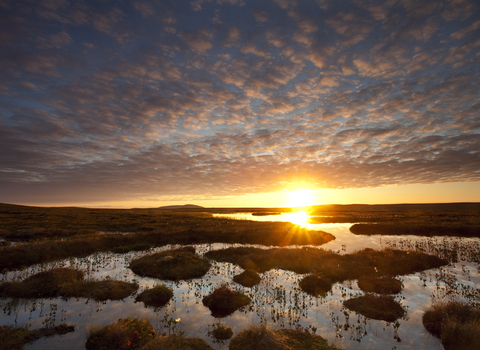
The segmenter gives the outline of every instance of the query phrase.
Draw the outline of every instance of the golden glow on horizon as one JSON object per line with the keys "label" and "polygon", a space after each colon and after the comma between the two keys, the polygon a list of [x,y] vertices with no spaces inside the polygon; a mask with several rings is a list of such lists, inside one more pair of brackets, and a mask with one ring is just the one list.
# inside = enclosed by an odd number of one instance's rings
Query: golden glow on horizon
{"label": "golden glow on horizon", "polygon": [[285,215],[288,216],[288,219],[291,223],[302,226],[306,225],[308,220],[309,216],[306,212],[300,211],[301,212],[289,213]]}
{"label": "golden glow on horizon", "polygon": [[301,207],[310,206],[315,204],[314,199],[314,191],[312,190],[299,189],[294,191],[289,192],[289,197],[288,206],[293,207]]}

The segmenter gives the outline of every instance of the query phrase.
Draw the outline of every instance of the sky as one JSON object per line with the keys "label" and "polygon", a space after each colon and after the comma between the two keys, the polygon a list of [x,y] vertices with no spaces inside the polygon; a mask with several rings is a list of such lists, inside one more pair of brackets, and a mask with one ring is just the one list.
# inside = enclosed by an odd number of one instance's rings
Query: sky
{"label": "sky", "polygon": [[168,0],[157,1],[135,0],[0,0],[0,202],[35,205],[64,205],[110,207],[153,207],[171,204],[194,204],[210,206],[288,206],[302,198],[306,204],[470,202],[480,200],[480,4],[473,0],[421,0],[354,1],[324,0]]}

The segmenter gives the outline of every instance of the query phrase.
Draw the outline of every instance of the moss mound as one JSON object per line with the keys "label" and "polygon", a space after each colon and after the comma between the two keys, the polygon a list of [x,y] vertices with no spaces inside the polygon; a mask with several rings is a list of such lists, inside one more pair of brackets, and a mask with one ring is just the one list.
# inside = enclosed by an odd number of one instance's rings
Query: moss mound
{"label": "moss mound", "polygon": [[226,327],[222,325],[219,323],[217,323],[212,330],[207,333],[218,340],[225,340],[229,339],[233,336],[233,332],[231,328],[230,327]]}
{"label": "moss mound", "polygon": [[252,287],[260,283],[261,279],[259,275],[254,271],[250,270],[246,270],[240,274],[233,277],[233,281],[234,281],[246,287]]}
{"label": "moss mound", "polygon": [[305,277],[301,280],[300,279],[299,285],[303,291],[309,294],[316,296],[320,296],[325,297],[332,287],[333,284],[332,279],[321,274],[310,274]]}
{"label": "moss mound", "polygon": [[146,306],[161,307],[167,304],[169,300],[173,297],[173,291],[164,284],[159,284],[161,285],[157,285],[150,289],[147,289],[140,293],[136,298],[136,302],[143,302]]}
{"label": "moss mound", "polygon": [[166,251],[149,255],[134,260],[129,264],[132,271],[141,276],[145,276],[176,281],[195,278],[199,278],[206,274],[210,268],[211,264],[208,260],[201,258],[195,254],[195,248],[191,247],[186,247],[178,249]]}
{"label": "moss mound", "polygon": [[88,298],[100,301],[111,300],[120,300],[129,296],[138,289],[138,284],[114,280],[105,280],[103,281],[96,281],[78,282],[65,285],[61,290],[60,294],[64,297],[81,297]]}
{"label": "moss mound", "polygon": [[231,314],[238,309],[249,304],[252,300],[248,297],[239,292],[230,289],[225,286],[221,286],[223,287],[218,288],[211,294],[203,298],[202,303],[211,310],[213,317],[223,317],[227,316]]}
{"label": "moss mound", "polygon": [[386,294],[397,294],[401,292],[402,288],[402,282],[398,279],[391,277],[387,276],[381,277],[376,277],[364,276],[358,279],[358,284],[359,288],[365,292],[369,293]]}
{"label": "moss mound", "polygon": [[368,294],[367,295],[361,296],[344,301],[344,306],[351,310],[361,314],[369,318],[380,320],[384,320],[388,322],[393,322],[399,318],[404,317],[405,311],[399,303],[395,301],[392,296],[379,296]]}
{"label": "moss mound", "polygon": [[87,350],[122,350],[139,349],[155,338],[156,334],[154,328],[145,320],[140,320],[136,318],[128,318],[124,319],[120,319],[116,322],[100,329],[91,331],[87,339],[85,346]]}
{"label": "moss mound", "polygon": [[241,332],[231,340],[229,347],[230,350],[303,350],[311,349],[334,350],[338,348],[329,346],[325,339],[318,335],[312,334],[305,330],[297,330],[283,329],[274,331],[264,326],[255,326]]}
{"label": "moss mound", "polygon": [[452,350],[457,349],[461,350],[480,349],[480,308],[465,303],[455,302],[450,302],[432,306],[430,309],[425,312],[422,318],[423,324],[427,330],[435,336],[441,339],[443,345],[446,350]]}
{"label": "moss mound", "polygon": [[84,272],[70,268],[57,268],[51,270],[38,273],[27,278],[21,282],[8,282],[0,284],[0,296],[7,297],[33,298],[52,297],[59,296],[63,286],[67,284],[83,280]]}
{"label": "moss mound", "polygon": [[162,336],[155,339],[151,341],[142,348],[142,350],[212,350],[214,349],[203,340],[198,338],[188,338],[176,335],[172,335],[170,336]]}

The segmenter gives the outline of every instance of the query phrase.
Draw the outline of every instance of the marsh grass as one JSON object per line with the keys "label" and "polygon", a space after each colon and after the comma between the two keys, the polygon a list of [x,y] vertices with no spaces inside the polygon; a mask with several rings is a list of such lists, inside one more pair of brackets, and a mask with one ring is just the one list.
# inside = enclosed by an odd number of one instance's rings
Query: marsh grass
{"label": "marsh grass", "polygon": [[156,337],[156,333],[154,329],[148,321],[139,319],[134,317],[130,317],[132,318],[120,319],[116,322],[102,328],[98,327],[90,327],[88,337],[84,347],[88,350],[131,350],[141,348]]}
{"label": "marsh grass", "polygon": [[471,237],[480,237],[480,225],[473,225],[469,226],[463,225],[459,225],[443,226],[433,223],[429,225],[421,224],[404,224],[400,223],[384,224],[363,224],[354,224],[350,229],[351,232],[357,235],[400,235],[433,236],[448,236]]}
{"label": "marsh grass", "polygon": [[[288,222],[263,222],[245,221],[215,218],[211,214],[195,210],[178,212],[156,209],[141,209],[121,210],[70,208],[41,208],[0,204],[0,220],[2,224],[0,236],[14,236],[23,231],[33,231],[38,232],[28,242],[0,248],[0,271],[19,269],[33,265],[71,257],[83,257],[94,253],[111,251],[122,253],[132,250],[141,250],[171,244],[233,243],[250,244],[275,245],[310,244],[321,245],[335,238],[331,234],[320,231],[308,231]],[[103,234],[98,232],[115,232],[118,234]]]}
{"label": "marsh grass", "polygon": [[454,302],[435,304],[423,314],[422,320],[423,324],[428,331],[435,336],[441,339],[442,343],[446,350],[472,350],[480,348],[480,308],[466,303]]}
{"label": "marsh grass", "polygon": [[405,311],[401,305],[391,296],[385,296],[383,295],[379,296],[372,294],[367,294],[362,296],[361,296],[344,301],[344,306],[349,309],[365,316],[366,317],[379,320],[383,320],[389,322],[393,322],[405,315]]}
{"label": "marsh grass", "polygon": [[58,268],[47,271],[41,272],[31,276],[20,282],[7,282],[0,284],[0,296],[6,297],[27,298],[33,298],[54,297],[59,296],[64,285],[78,282],[83,280],[84,276],[84,272],[71,268]]}
{"label": "marsh grass", "polygon": [[43,337],[48,337],[53,336],[57,334],[64,334],[75,331],[73,326],[67,326],[66,323],[55,327],[36,329],[30,330],[25,328],[9,326],[0,326],[0,350],[21,350],[24,346],[37,340]]}
{"label": "marsh grass", "polygon": [[358,284],[359,288],[365,292],[369,293],[386,294],[397,294],[401,292],[403,284],[401,280],[388,276],[379,277],[371,276],[363,276],[358,279]]}
{"label": "marsh grass", "polygon": [[213,317],[224,317],[230,315],[238,309],[249,304],[252,301],[249,297],[237,291],[231,290],[226,286],[222,286],[214,290],[214,292],[207,296],[203,298],[202,302],[205,306],[209,308],[211,312]]}
{"label": "marsh grass", "polygon": [[0,284],[0,297],[25,298],[37,298],[56,297],[61,296],[65,298],[74,297],[80,297],[89,298],[100,301],[109,300],[118,300],[123,299],[130,295],[138,289],[138,284],[114,280],[94,281],[84,281],[84,272],[70,268],[57,268],[33,275],[20,282],[7,282]]}
{"label": "marsh grass", "polygon": [[260,283],[261,279],[259,275],[254,271],[250,270],[246,270],[240,274],[233,277],[233,281],[238,283],[246,287],[252,287]]}
{"label": "marsh grass", "polygon": [[263,272],[273,269],[282,269],[304,274],[310,273],[299,283],[303,290],[314,295],[323,295],[331,288],[333,283],[340,282],[347,280],[357,279],[363,276],[379,277],[387,275],[403,275],[447,265],[447,261],[421,252],[394,250],[389,248],[382,250],[365,249],[351,254],[342,255],[320,249],[307,247],[292,249],[282,248],[264,249],[248,247],[235,247],[207,252],[205,256],[210,259],[234,263],[245,269],[249,269],[259,272]]}
{"label": "marsh grass", "polygon": [[132,271],[138,275],[177,281],[201,277],[207,273],[211,265],[209,261],[196,255],[194,247],[189,246],[177,249],[160,252],[141,257],[132,261],[129,266]]}
{"label": "marsh grass", "polygon": [[153,288],[147,289],[140,293],[136,298],[136,302],[143,302],[146,306],[161,307],[166,305],[173,296],[173,291],[168,287],[164,284],[157,284]]}
{"label": "marsh grass", "polygon": [[334,350],[339,348],[329,345],[325,339],[318,335],[313,334],[303,329],[282,329],[273,331],[266,326],[254,326],[241,332],[230,341],[229,350],[306,350],[310,349],[315,350]]}

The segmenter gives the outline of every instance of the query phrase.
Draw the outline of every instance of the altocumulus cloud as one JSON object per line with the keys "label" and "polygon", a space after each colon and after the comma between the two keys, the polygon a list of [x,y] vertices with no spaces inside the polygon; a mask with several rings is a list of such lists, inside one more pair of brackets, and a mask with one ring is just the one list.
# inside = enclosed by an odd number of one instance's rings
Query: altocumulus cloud
{"label": "altocumulus cloud", "polygon": [[181,193],[192,198],[278,191],[302,178],[312,188],[350,188],[400,184],[480,181],[480,8],[475,0],[324,1],[212,0],[174,1],[0,0],[0,200],[13,202],[32,201],[54,202],[164,198]]}

